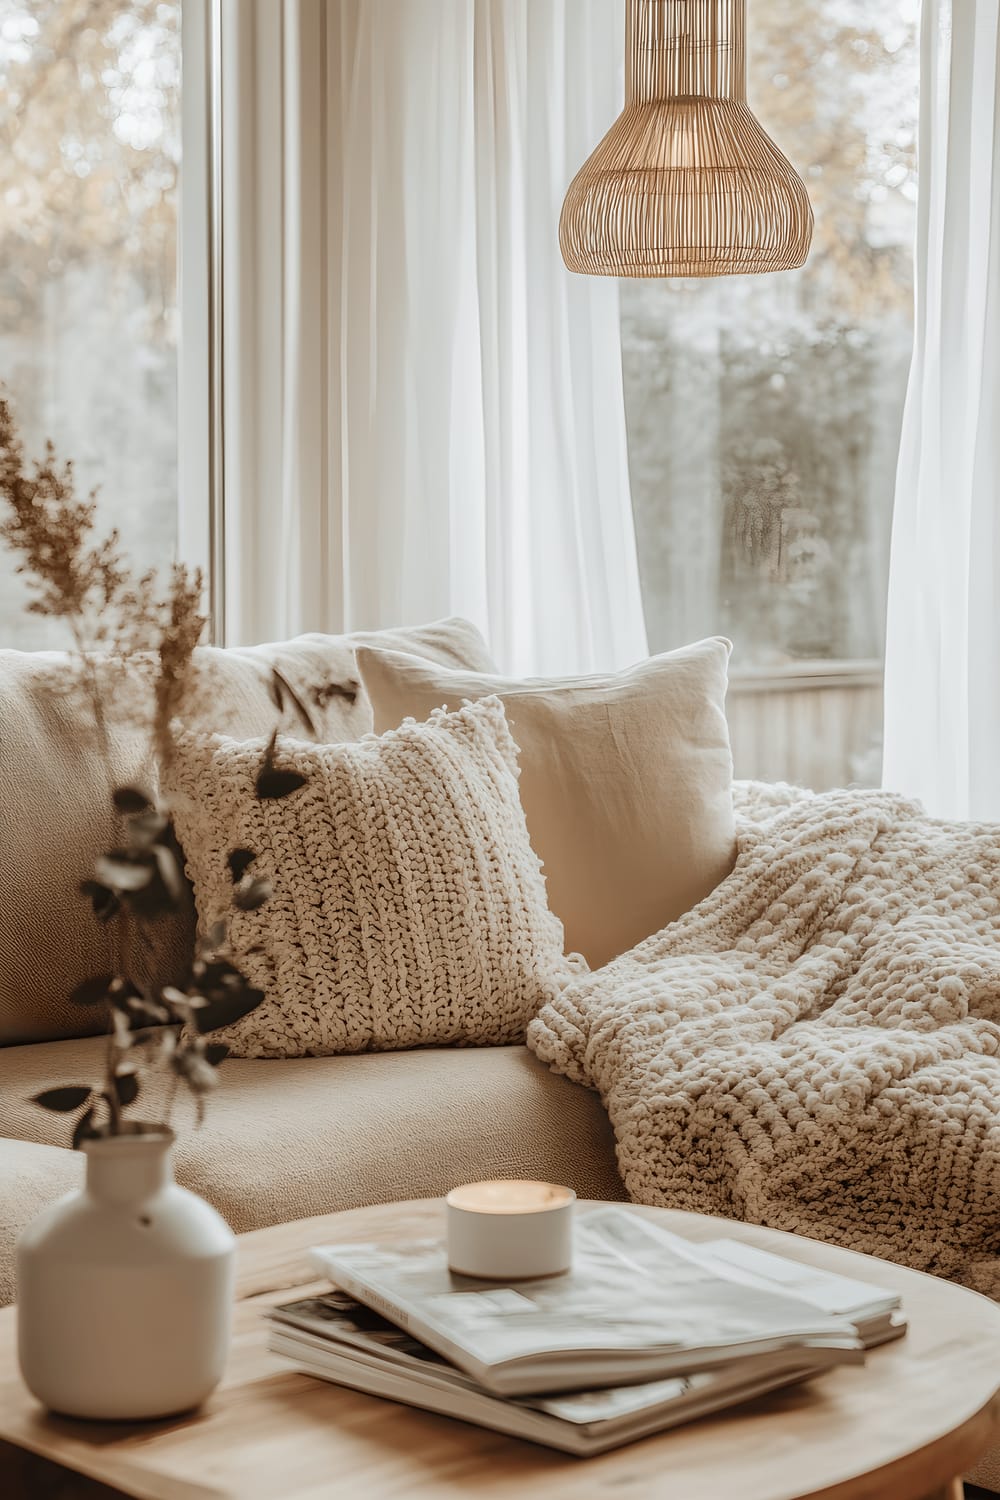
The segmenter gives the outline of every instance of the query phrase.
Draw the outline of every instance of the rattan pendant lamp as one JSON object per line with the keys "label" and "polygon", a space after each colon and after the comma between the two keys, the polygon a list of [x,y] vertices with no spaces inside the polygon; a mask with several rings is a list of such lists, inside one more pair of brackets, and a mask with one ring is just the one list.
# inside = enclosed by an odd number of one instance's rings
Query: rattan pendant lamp
{"label": "rattan pendant lamp", "polygon": [[626,94],[624,111],[571,182],[562,211],[558,233],[564,261],[573,272],[621,277],[712,276],[777,271],[801,266],[807,255],[813,230],[812,210],[801,178],[759,125],[746,101],[746,0],[626,0]]}

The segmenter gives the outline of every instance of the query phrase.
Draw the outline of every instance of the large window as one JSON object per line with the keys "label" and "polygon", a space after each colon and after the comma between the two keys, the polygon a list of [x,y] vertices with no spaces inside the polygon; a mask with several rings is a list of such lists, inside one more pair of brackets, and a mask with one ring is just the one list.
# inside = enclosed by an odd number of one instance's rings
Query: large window
{"label": "large window", "polygon": [[734,640],[730,705],[737,772],[825,785],[879,779],[880,683],[894,470],[911,341],[918,73],[916,0],[768,0],[750,7],[750,102],[807,182],[817,219],[813,247],[805,270],[777,275],[693,282],[622,282],[622,314],[631,478],[650,647],[659,650],[703,634],[724,632]]}
{"label": "large window", "polygon": [[[0,0],[0,383],[14,404],[29,452],[39,452],[46,438],[75,463],[81,490],[99,485],[102,521],[119,527],[128,550],[140,565],[160,565],[174,554],[177,525],[177,213],[180,150],[180,0]],[[0,646],[38,647],[62,643],[53,624],[23,612],[24,597],[9,557],[0,556]]]}

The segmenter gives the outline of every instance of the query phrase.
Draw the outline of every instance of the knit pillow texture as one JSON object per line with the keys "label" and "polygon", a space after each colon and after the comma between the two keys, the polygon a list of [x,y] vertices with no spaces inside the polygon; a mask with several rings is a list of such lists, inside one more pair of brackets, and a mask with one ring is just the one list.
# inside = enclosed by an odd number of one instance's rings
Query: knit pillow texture
{"label": "knit pillow texture", "polygon": [[[281,737],[274,764],[307,777],[303,785],[280,799],[260,799],[255,789],[266,741],[240,742],[218,735],[183,732],[165,785],[195,892],[202,931],[228,915],[233,960],[266,997],[254,1012],[214,1034],[238,1057],[298,1057],[454,1043],[496,1045],[523,1041],[527,1022],[566,979],[561,923],[549,910],[539,862],[531,847],[519,798],[517,753],[500,700],[494,697],[350,744],[319,745]],[[256,911],[231,910],[233,885],[226,857],[236,847],[254,853],[253,874],[271,881],[272,899]]]}

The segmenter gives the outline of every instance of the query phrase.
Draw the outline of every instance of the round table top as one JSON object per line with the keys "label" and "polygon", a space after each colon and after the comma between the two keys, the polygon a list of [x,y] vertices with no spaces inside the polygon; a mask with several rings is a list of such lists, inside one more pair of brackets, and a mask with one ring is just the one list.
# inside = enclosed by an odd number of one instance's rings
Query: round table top
{"label": "round table top", "polygon": [[229,1495],[245,1500],[354,1500],[463,1500],[474,1494],[498,1500],[602,1500],[631,1494],[638,1500],[805,1500],[916,1500],[948,1492],[949,1482],[971,1467],[1000,1434],[1000,1308],[975,1293],[911,1270],[803,1238],[720,1219],[632,1206],[692,1240],[729,1236],[900,1293],[910,1330],[904,1338],[868,1353],[866,1365],[835,1368],[818,1379],[594,1458],[578,1459],[453,1420],[372,1398],[299,1374],[267,1350],[263,1310],[300,1288],[321,1289],[306,1253],[313,1244],[444,1235],[443,1201],[422,1200],[345,1211],[240,1236],[236,1335],[227,1378],[202,1411],[186,1418],[134,1428],[58,1420],[46,1416],[18,1382],[13,1353],[13,1309],[0,1313],[0,1439],[151,1500],[206,1500]]}

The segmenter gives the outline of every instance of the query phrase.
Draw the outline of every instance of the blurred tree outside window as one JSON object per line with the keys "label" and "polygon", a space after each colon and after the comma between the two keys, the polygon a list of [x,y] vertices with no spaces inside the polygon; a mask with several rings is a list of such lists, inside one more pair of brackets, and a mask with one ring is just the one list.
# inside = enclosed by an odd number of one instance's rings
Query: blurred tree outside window
{"label": "blurred tree outside window", "polygon": [[[757,277],[621,283],[623,357],[634,513],[650,648],[659,651],[706,634],[725,633],[733,639],[734,694],[743,677],[827,673],[830,685],[821,734],[840,744],[839,763],[812,776],[812,781],[877,780],[880,726],[877,676],[883,652],[889,538],[898,440],[912,340],[912,245],[915,229],[919,0],[753,0],[749,7],[749,101],[762,123],[801,172],[813,203],[816,225],[811,253],[803,270]],[[761,704],[749,774],[795,775],[796,747],[780,737],[806,733],[794,716]],[[841,712],[857,722],[835,720],[837,666],[872,677],[865,708],[845,693]]]}
{"label": "blurred tree outside window", "polygon": [[[897,444],[912,337],[912,243],[915,215],[919,0],[750,0],[750,104],[807,181],[816,216],[814,243],[804,270],[768,276],[698,281],[624,281],[621,285],[623,360],[634,514],[651,649],[723,631],[734,640],[730,708],[738,773],[786,776],[816,785],[878,778],[880,720],[878,677],[883,645],[888,549]],[[103,518],[118,525],[137,562],[155,566],[174,554],[177,514],[177,209],[180,162],[181,0],[0,0],[0,383],[14,403],[30,452],[52,437],[60,454],[74,459],[82,488],[99,485]],[[11,559],[0,555],[0,647],[62,644],[49,622],[26,615]],[[794,681],[829,682],[829,687],[795,697]],[[770,686],[752,702],[739,694],[767,677]]]}
{"label": "blurred tree outside window", "polygon": [[[99,486],[102,521],[118,526],[131,553],[142,566],[162,565],[174,556],[177,518],[177,205],[180,162],[181,0],[0,0],[0,384],[14,405],[29,453],[36,454],[50,437],[62,458],[73,458],[81,491]],[[30,649],[64,644],[52,623],[24,613],[24,594],[9,557],[0,555],[0,646]]]}

